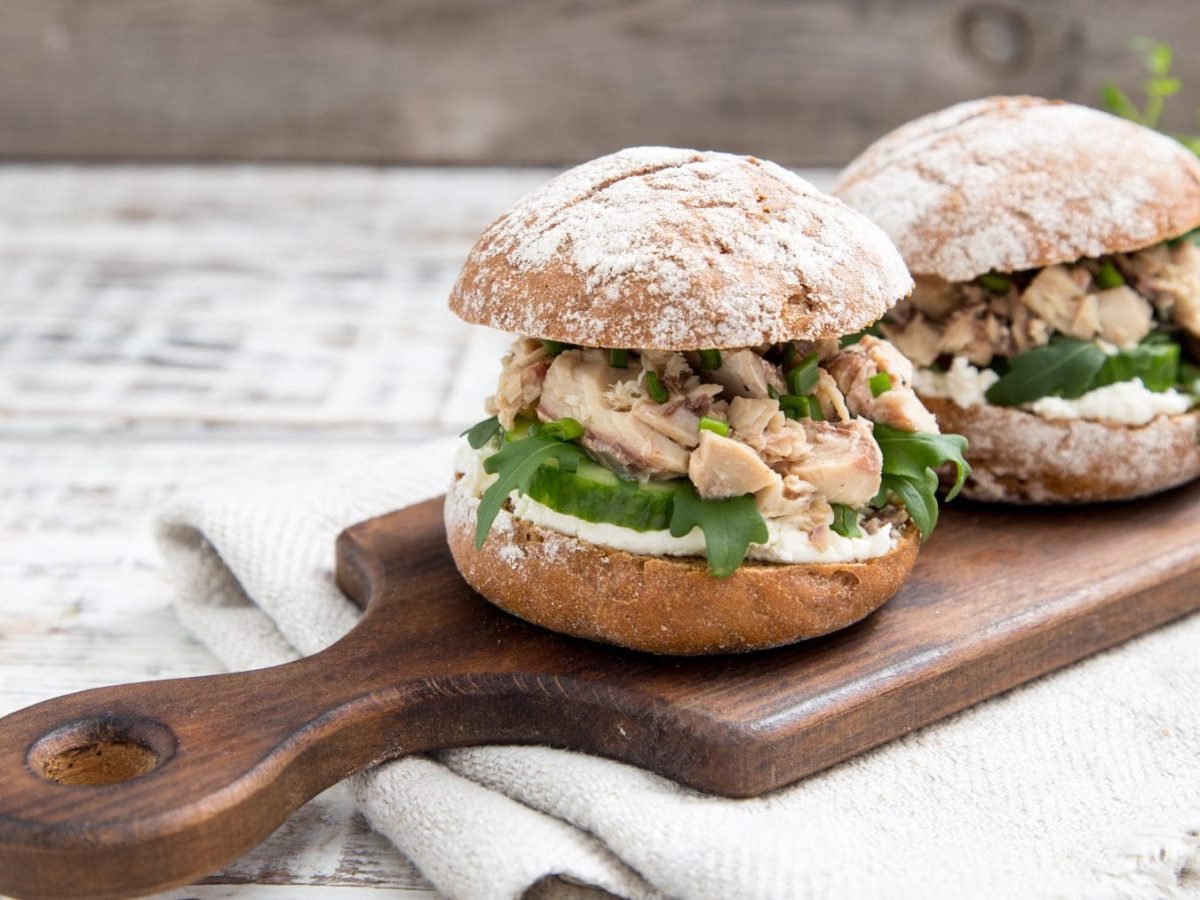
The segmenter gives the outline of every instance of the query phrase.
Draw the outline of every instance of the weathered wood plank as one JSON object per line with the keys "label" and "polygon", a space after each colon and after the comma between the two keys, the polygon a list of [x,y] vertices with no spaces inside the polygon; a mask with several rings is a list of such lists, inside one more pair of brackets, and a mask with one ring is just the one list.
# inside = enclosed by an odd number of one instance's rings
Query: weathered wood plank
{"label": "weathered wood plank", "polygon": [[[964,98],[1003,92],[1036,92],[1092,103],[1102,82],[1112,77],[1133,86],[1142,76],[1127,44],[1136,33],[1173,40],[1184,82],[1200,84],[1200,35],[1193,1],[1084,0],[974,2],[970,0],[889,0],[715,3],[696,0],[625,2],[433,0],[381,3],[370,0],[120,0],[6,0],[0,13],[0,154],[25,157],[249,158],[521,164],[580,160],[626,144],[663,143],[747,151],[792,164],[844,162],[881,132],[915,115]],[[1177,107],[1173,124],[1188,127],[1191,103]]]}

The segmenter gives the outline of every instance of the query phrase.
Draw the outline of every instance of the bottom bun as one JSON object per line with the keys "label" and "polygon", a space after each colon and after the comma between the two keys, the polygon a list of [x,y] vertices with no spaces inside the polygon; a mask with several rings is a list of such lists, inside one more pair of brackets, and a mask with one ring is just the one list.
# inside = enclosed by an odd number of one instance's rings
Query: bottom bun
{"label": "bottom bun", "polygon": [[767,649],[830,633],[863,619],[896,593],[912,571],[919,547],[915,529],[908,525],[895,547],[885,555],[868,561],[832,564],[790,565],[747,561],[728,578],[712,578],[703,559],[638,555],[605,547],[538,526],[501,511],[481,550],[474,543],[478,502],[460,478],[451,488],[445,504],[446,535],[457,567],[472,588],[506,612],[556,632],[658,654],[699,655]]}
{"label": "bottom bun", "polygon": [[1049,420],[1020,409],[987,405],[962,408],[948,399],[921,397],[927,408],[936,415],[942,432],[962,434],[970,442],[966,457],[973,470],[962,493],[972,499],[1027,504],[1079,503],[1130,499],[1154,494],[1200,477],[1200,413],[1192,412],[1176,416],[1160,416],[1144,426],[1133,426],[1077,419]]}

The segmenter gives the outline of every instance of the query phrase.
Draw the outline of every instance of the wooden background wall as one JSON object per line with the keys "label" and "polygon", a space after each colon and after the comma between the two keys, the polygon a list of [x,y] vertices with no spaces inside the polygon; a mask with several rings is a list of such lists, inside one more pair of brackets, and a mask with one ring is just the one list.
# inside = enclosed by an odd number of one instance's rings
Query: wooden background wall
{"label": "wooden background wall", "polygon": [[650,142],[750,151],[793,164],[842,163],[884,130],[908,118],[960,99],[998,92],[1035,92],[1095,103],[1100,84],[1111,77],[1132,88],[1141,78],[1140,64],[1127,45],[1139,33],[1174,41],[1179,72],[1193,89],[1169,121],[1186,128],[1200,94],[1200,3],[1195,0],[744,0],[46,0],[1,0],[0,5],[0,156],[171,159],[239,158],[456,163],[562,163],[590,157],[621,145]]}

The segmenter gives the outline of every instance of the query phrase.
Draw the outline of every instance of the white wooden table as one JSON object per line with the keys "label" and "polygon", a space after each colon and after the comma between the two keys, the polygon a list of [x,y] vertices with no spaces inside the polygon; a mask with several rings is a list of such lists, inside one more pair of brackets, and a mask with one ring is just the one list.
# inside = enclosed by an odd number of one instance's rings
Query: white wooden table
{"label": "white wooden table", "polygon": [[[101,685],[219,671],[218,661],[179,627],[148,526],[155,509],[175,493],[211,482],[245,479],[262,470],[303,475],[386,453],[389,446],[449,432],[480,418],[482,398],[491,392],[504,336],[461,324],[445,309],[445,299],[473,238],[493,217],[550,174],[543,170],[391,170],[333,167],[76,167],[0,166],[0,584],[0,715],[59,694]],[[201,883],[164,897],[343,898],[361,889],[390,889],[408,898],[434,896],[418,871],[354,812],[344,790],[336,787],[304,807],[266,843]],[[804,173],[826,186],[829,172]]]}

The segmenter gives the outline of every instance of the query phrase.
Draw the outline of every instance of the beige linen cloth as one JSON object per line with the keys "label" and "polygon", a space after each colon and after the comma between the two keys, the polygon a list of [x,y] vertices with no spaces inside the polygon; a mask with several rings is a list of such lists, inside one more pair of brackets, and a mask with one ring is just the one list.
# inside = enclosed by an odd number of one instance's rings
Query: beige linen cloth
{"label": "beige linen cloth", "polygon": [[[770,795],[742,801],[706,796],[627,765],[544,747],[480,747],[400,759],[358,777],[355,788],[360,810],[447,896],[467,898],[514,898],[545,875],[557,874],[628,897],[892,898],[1167,897],[1200,893],[1200,618],[1195,616],[1030,684]],[[233,670],[264,666],[321,650],[353,625],[358,611],[339,592],[332,579],[334,538],[344,526],[441,493],[447,482],[454,441],[398,450],[375,465],[302,484],[240,486],[206,492],[177,504],[159,521],[160,542],[178,586],[178,617]]]}

